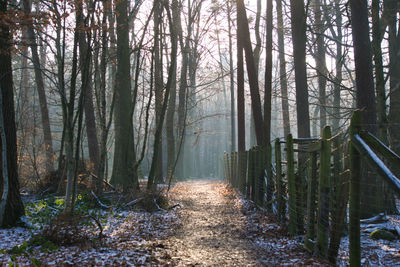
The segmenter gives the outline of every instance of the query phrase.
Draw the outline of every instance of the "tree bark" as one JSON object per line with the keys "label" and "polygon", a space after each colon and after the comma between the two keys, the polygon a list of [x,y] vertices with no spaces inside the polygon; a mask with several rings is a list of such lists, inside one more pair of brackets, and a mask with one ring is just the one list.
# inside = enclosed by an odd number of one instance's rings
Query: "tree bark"
{"label": "tree bark", "polygon": [[[237,38],[237,104],[238,116],[237,120],[238,120],[237,126],[238,130],[238,151],[242,153],[246,151],[245,138],[245,106],[244,83],[244,70],[243,63],[244,65],[243,54],[243,44],[241,38]],[[243,34],[240,20],[238,15],[237,17],[237,36],[242,36]]]}
{"label": "tree bark", "polygon": [[32,60],[34,67],[35,77],[40,106],[42,123],[44,142],[46,161],[46,172],[50,172],[54,170],[53,163],[53,151],[52,138],[50,124],[49,113],[47,105],[47,100],[42,73],[42,68],[40,63],[39,54],[37,48],[37,43],[32,21],[31,14],[31,0],[23,0],[23,8],[28,18],[27,27],[27,33],[29,41],[29,45],[31,49],[32,56]]}
{"label": "tree bark", "polygon": [[170,12],[167,6],[166,11],[168,18],[170,27],[171,39],[171,45],[172,43],[171,52],[171,61],[170,66],[168,72],[168,78],[165,91],[164,99],[161,108],[160,113],[159,124],[157,125],[153,149],[154,149],[151,167],[149,174],[148,182],[147,186],[148,190],[154,186],[155,175],[156,169],[156,165],[158,161],[157,157],[159,156],[158,149],[160,149],[161,143],[161,137],[164,119],[166,113],[169,96],[173,82],[173,80],[175,77],[174,72],[176,68],[177,46],[177,39]]}
{"label": "tree bark", "polygon": [[[353,40],[356,78],[356,100],[357,108],[361,110],[362,114],[362,129],[370,131],[372,134],[376,134],[377,127],[375,94],[374,85],[372,65],[372,51],[369,36],[368,11],[367,0],[350,0],[352,32]],[[361,183],[361,193],[364,197],[361,202],[361,216],[365,218],[369,217],[379,211],[383,207],[380,207],[382,203],[377,204],[375,202],[377,195],[377,191],[374,185],[378,185],[379,183],[373,175],[364,170]]]}
{"label": "tree bark", "polygon": [[128,0],[122,0],[115,3],[115,10],[118,15],[116,20],[117,22],[117,65],[115,90],[116,94],[115,99],[115,111],[114,115],[115,137],[114,156],[112,176],[110,183],[117,185],[122,185],[124,189],[133,188],[137,189],[138,183],[138,179],[137,174],[133,172],[133,167],[135,160],[135,156],[133,134],[133,127],[131,115],[132,106],[130,64],[129,31],[129,25],[127,13]]}
{"label": "tree bark", "polygon": [[[90,161],[93,165],[94,170],[94,174],[98,176],[99,162],[99,145],[97,135],[95,115],[93,101],[93,90],[92,81],[90,77],[87,81],[85,91],[85,101],[84,106],[86,129],[87,138],[89,154]],[[80,61],[81,74],[86,73],[90,76],[91,56],[92,51],[88,44],[91,40],[87,40],[85,35],[85,31],[88,26],[85,22],[82,12],[83,12],[82,2],[78,1],[80,7],[80,11],[77,15],[81,17],[79,19],[81,23],[80,23],[79,27],[80,31],[78,34]]]}
{"label": "tree bark", "polygon": [[316,68],[318,80],[319,94],[320,116],[320,132],[322,133],[323,128],[327,125],[326,104],[326,84],[327,82],[326,51],[323,33],[324,33],[324,24],[322,18],[321,0],[315,0],[314,3],[315,25],[316,39],[316,53],[315,51]]}
{"label": "tree bark", "polygon": [[258,145],[262,145],[264,142],[264,125],[259,91],[258,80],[258,76],[256,71],[250,36],[249,27],[247,18],[246,11],[243,0],[238,0],[237,5],[238,27],[242,33],[238,38],[242,44],[245,52],[247,71],[249,79],[251,98],[252,107],[254,119],[256,136]]}
{"label": "tree bark", "polygon": [[[8,180],[8,192],[6,200],[3,219],[0,223],[0,227],[2,226],[7,227],[15,225],[18,220],[24,213],[24,207],[19,192],[19,185],[17,167],[16,129],[15,122],[15,115],[13,89],[12,69],[11,60],[11,36],[9,30],[8,24],[2,23],[0,26],[0,78],[0,91],[2,99],[1,108],[4,121],[4,134],[6,141],[6,159],[1,152],[0,156],[0,171],[1,185],[5,180],[4,173],[7,172]],[[0,0],[0,15],[6,19],[7,13],[6,15],[8,1],[4,0]],[[6,161],[7,171],[3,170],[3,157]],[[0,141],[1,148],[5,147],[2,141]],[[5,189],[1,189],[0,191],[1,195]]]}
{"label": "tree bark", "polygon": [[305,49],[306,43],[306,21],[304,3],[302,0],[291,0],[291,18],[292,32],[293,48],[294,62],[295,74],[296,96],[297,121],[298,129],[298,138],[305,138],[310,137],[310,125],[309,112],[308,89],[307,83],[306,62],[306,53]]}
{"label": "tree bark", "polygon": [[276,5],[277,10],[277,23],[278,23],[277,27],[278,39],[279,61],[280,86],[281,94],[282,113],[284,133],[285,138],[290,132],[290,122],[289,111],[288,96],[287,79],[286,68],[285,51],[284,28],[283,19],[282,4],[282,0],[276,0],[277,6]]}
{"label": "tree bark", "polygon": [[[176,159],[175,145],[174,130],[174,117],[176,106],[176,77],[177,69],[175,63],[173,74],[170,94],[167,112],[166,119],[166,124],[167,146],[167,178],[171,175],[174,170],[174,167]],[[172,10],[172,15],[174,20],[175,34],[179,31],[181,18],[180,15],[180,9],[178,5],[178,0],[173,0],[171,8]]]}

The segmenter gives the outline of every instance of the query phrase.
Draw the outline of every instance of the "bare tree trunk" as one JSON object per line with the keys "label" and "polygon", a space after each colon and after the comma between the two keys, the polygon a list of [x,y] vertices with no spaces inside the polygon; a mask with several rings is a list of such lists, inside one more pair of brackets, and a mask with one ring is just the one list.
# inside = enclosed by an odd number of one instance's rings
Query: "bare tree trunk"
{"label": "bare tree trunk", "polygon": [[[32,61],[34,65],[35,78],[36,82],[39,99],[41,114],[43,131],[44,141],[46,160],[46,171],[49,172],[53,171],[53,151],[52,138],[50,124],[49,113],[47,105],[47,99],[45,91],[44,84],[39,56],[37,49],[37,44],[32,22],[29,18],[27,28],[27,33],[32,54]],[[23,5],[24,11],[29,17],[31,12],[31,0],[23,0]]]}
{"label": "bare tree trunk", "polygon": [[265,77],[264,108],[264,132],[265,136],[264,140],[266,145],[269,145],[271,140],[271,111],[272,105],[271,101],[272,89],[272,47],[273,39],[272,41],[273,23],[273,17],[272,10],[273,12],[272,0],[267,0],[266,21],[267,32],[266,37],[266,54],[265,73]]}
{"label": "bare tree trunk", "polygon": [[134,172],[133,167],[135,160],[135,149],[133,137],[133,128],[131,115],[132,105],[131,87],[130,64],[129,31],[129,25],[127,13],[128,0],[116,1],[115,10],[118,15],[117,18],[117,66],[116,79],[115,114],[114,112],[115,119],[114,123],[115,127],[115,137],[114,156],[112,176],[110,183],[121,185],[126,189],[131,188],[137,189],[138,181],[137,173]]}
{"label": "bare tree trunk", "polygon": [[284,132],[285,138],[290,132],[290,124],[289,109],[288,98],[287,79],[286,68],[285,51],[284,30],[282,6],[282,0],[277,0],[277,20],[278,26],[277,24],[278,40],[279,60],[280,80],[281,97],[282,105],[282,112]]}
{"label": "bare tree trunk", "polygon": [[389,55],[390,61],[389,65],[390,81],[390,101],[389,120],[389,124],[390,144],[392,148],[396,153],[400,153],[400,129],[399,125],[400,117],[400,61],[398,60],[398,56],[400,52],[400,26],[398,29],[397,20],[397,14],[400,8],[398,5],[398,1],[392,0],[385,0],[385,8],[389,14],[388,18],[389,24]]}
{"label": "bare tree trunk", "polygon": [[[0,143],[2,152],[0,155],[0,175],[2,187],[0,191],[1,195],[0,206],[0,227],[5,226],[13,226],[24,213],[24,208],[19,191],[19,185],[17,169],[16,127],[15,124],[15,116],[11,58],[11,39],[8,24],[2,23],[0,26],[0,76],[1,112],[2,122]],[[8,1],[2,0],[0,3],[0,16],[6,16]]]}
{"label": "bare tree trunk", "polygon": [[[235,151],[236,139],[235,115],[235,99],[234,80],[234,76],[233,55],[232,32],[232,21],[231,16],[232,10],[232,6],[230,1],[227,1],[228,27],[229,49],[229,56],[230,78],[230,102],[231,110],[230,115],[231,123],[231,151]],[[239,125],[237,127],[239,128]]]}
{"label": "bare tree trunk", "polygon": [[[333,112],[332,116],[333,132],[334,134],[340,131],[340,115],[341,109],[340,107],[341,85],[343,77],[342,72],[343,66],[342,37],[343,39],[342,28],[342,13],[340,7],[340,0],[335,0],[335,15],[337,32],[336,41],[337,39],[336,46],[335,69],[336,74],[334,87],[333,98]],[[334,160],[337,162],[339,159]]]}
{"label": "bare tree trunk", "polygon": [[[356,79],[356,98],[357,108],[362,111],[362,125],[363,129],[375,134],[377,130],[376,119],[376,107],[374,85],[372,65],[372,51],[369,36],[368,11],[367,0],[350,0],[352,31],[354,52]],[[374,185],[378,185],[379,183],[374,176],[365,169],[362,178],[362,185],[361,190],[363,196],[361,203],[361,215],[364,219],[380,211],[382,203],[376,203],[377,191]]]}
{"label": "bare tree trunk", "polygon": [[294,63],[295,73],[296,95],[297,120],[298,130],[298,138],[305,138],[310,137],[310,125],[309,112],[308,89],[307,83],[306,60],[305,61],[306,53],[305,49],[306,43],[306,21],[305,10],[303,1],[291,0],[291,17],[292,31],[293,47]]}
{"label": "bare tree trunk", "polygon": [[[167,177],[171,176],[174,170],[174,167],[176,159],[175,145],[174,130],[174,117],[176,106],[176,77],[177,69],[175,63],[173,74],[170,95],[167,112],[166,119],[166,124],[167,146]],[[171,5],[173,20],[174,20],[175,34],[177,34],[180,29],[180,19],[181,21],[180,13],[180,9],[178,5],[178,0],[173,0]]]}
{"label": "bare tree trunk", "polygon": [[326,104],[326,85],[327,81],[326,78],[327,74],[326,61],[326,51],[323,33],[324,33],[324,24],[322,19],[321,0],[314,0],[315,27],[316,35],[316,53],[315,51],[316,68],[318,79],[319,94],[320,116],[320,131],[322,134],[322,129],[327,125]]}
{"label": "bare tree trunk", "polygon": [[175,77],[174,72],[176,67],[177,47],[177,37],[171,16],[170,12],[169,7],[165,7],[170,27],[171,39],[171,45],[172,43],[171,52],[171,61],[170,66],[168,72],[168,78],[165,91],[164,99],[162,104],[159,122],[161,122],[157,126],[155,136],[154,145],[153,147],[154,149],[152,162],[148,180],[147,189],[151,188],[154,186],[156,167],[157,169],[156,165],[159,159],[156,158],[160,155],[157,150],[160,148],[161,144],[160,142],[165,114],[166,114],[169,96],[173,82],[173,80]]}
{"label": "bare tree trunk", "polygon": [[238,38],[238,41],[242,42],[245,53],[247,70],[248,75],[249,79],[251,98],[253,114],[254,117],[255,129],[257,140],[257,144],[260,145],[264,143],[264,125],[262,113],[258,82],[258,76],[256,72],[253,52],[251,42],[248,22],[247,18],[246,11],[243,0],[238,0],[237,5],[238,27],[242,33]]}
{"label": "bare tree trunk", "polygon": [[[162,62],[162,49],[161,34],[161,30],[162,19],[161,21],[162,13],[162,7],[160,1],[155,1],[154,4],[154,74],[155,106],[155,127],[158,128],[160,123],[161,111],[162,107],[163,95],[163,84],[162,73],[163,69]],[[157,157],[158,161],[156,166],[157,166],[155,174],[155,180],[158,182],[162,181],[162,135],[160,135],[160,146],[158,150],[159,155]]]}
{"label": "bare tree trunk", "polygon": [[[93,101],[92,86],[92,81],[89,77],[87,80],[85,91],[85,100],[84,107],[87,138],[90,162],[93,164],[94,170],[95,175],[98,175],[99,161],[99,147],[97,135],[95,116]],[[83,72],[90,74],[90,69],[91,64],[87,61],[91,59],[91,55],[92,51],[88,44],[91,40],[86,40],[85,31],[81,30],[78,34],[79,50],[80,58],[80,66],[83,76]],[[81,22],[80,29],[86,29],[87,26],[84,19],[82,14],[79,15],[83,17],[79,18]],[[82,2],[79,2],[81,6],[80,8],[82,9]],[[85,68],[89,68],[86,71]]]}
{"label": "bare tree trunk", "polygon": [[385,84],[383,69],[382,54],[381,41],[382,39],[381,26],[379,14],[379,0],[372,0],[372,20],[373,42],[372,40],[375,68],[376,91],[377,97],[377,108],[378,130],[378,138],[386,144],[388,144],[387,131],[386,99]]}
{"label": "bare tree trunk", "polygon": [[[243,153],[246,149],[245,138],[245,106],[244,83],[244,70],[243,63],[244,65],[243,52],[243,46],[241,38],[237,38],[237,99],[238,121],[237,125],[238,127],[238,151]],[[241,36],[243,34],[242,27],[237,27],[237,36]],[[239,16],[237,16],[237,25],[239,26],[241,22],[239,20]]]}

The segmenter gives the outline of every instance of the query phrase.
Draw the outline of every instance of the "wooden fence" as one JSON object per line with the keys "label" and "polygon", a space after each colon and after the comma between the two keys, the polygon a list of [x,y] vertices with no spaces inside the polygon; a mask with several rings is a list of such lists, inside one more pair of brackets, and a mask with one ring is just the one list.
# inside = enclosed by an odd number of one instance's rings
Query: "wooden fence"
{"label": "wooden fence", "polygon": [[[400,197],[400,181],[378,156],[377,153],[393,166],[400,168],[400,157],[389,149],[370,133],[362,132],[360,126],[360,111],[353,113],[349,134],[351,142],[342,134],[331,136],[330,126],[325,127],[320,138],[300,138],[296,139],[290,134],[284,139],[276,139],[274,143],[274,154],[269,146],[262,147],[258,146],[244,152],[225,153],[224,160],[225,179],[243,195],[257,204],[276,214],[282,224],[288,223],[289,235],[304,235],[304,248],[335,264],[341,240],[348,220],[349,224],[350,254],[350,265],[355,266],[360,266],[360,179],[361,153],[364,157],[369,166],[373,167]],[[349,219],[346,215],[347,211],[349,201]],[[275,160],[272,165],[272,155]]]}

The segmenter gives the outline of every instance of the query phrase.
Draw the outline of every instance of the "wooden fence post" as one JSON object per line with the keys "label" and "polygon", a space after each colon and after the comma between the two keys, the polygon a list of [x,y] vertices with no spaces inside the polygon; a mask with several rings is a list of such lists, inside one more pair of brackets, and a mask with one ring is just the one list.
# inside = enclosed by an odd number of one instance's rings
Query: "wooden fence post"
{"label": "wooden fence post", "polygon": [[234,152],[231,152],[230,155],[230,174],[231,172],[230,179],[230,183],[233,187],[233,183],[235,175],[234,170],[235,166],[234,161]]}
{"label": "wooden fence post", "polygon": [[[361,169],[361,161],[360,154],[355,146],[350,139],[350,169],[351,173],[350,180],[349,212],[349,230],[350,252],[350,266],[361,266],[361,259],[360,236],[360,191]],[[350,130],[350,138],[359,133],[361,125],[361,111],[356,110],[353,114],[351,119]]]}
{"label": "wooden fence post", "polygon": [[327,255],[328,243],[329,214],[330,194],[330,188],[331,166],[331,141],[329,140],[331,137],[331,130],[329,126],[325,126],[323,130],[321,145],[320,162],[319,190],[318,226],[317,238],[318,248],[318,254],[325,259]]}
{"label": "wooden fence post", "polygon": [[247,163],[247,155],[246,151],[239,151],[238,154],[238,166],[239,170],[238,173],[239,177],[238,182],[238,186],[239,190],[243,195],[246,194],[246,181]]}
{"label": "wooden fence post", "polygon": [[226,151],[225,153],[224,158],[224,169],[226,182],[230,183],[230,172],[229,155]]}
{"label": "wooden fence post", "polygon": [[282,169],[281,148],[281,144],[279,139],[278,137],[275,141],[275,158],[276,176],[277,198],[277,209],[278,217],[279,221],[283,223],[285,221],[286,205],[284,198],[285,196],[285,189],[282,178]]}
{"label": "wooden fence post", "polygon": [[288,181],[289,203],[289,234],[293,236],[297,233],[297,219],[296,196],[295,179],[294,162],[293,139],[292,135],[290,133],[287,137],[286,143],[287,163],[287,177]]}
{"label": "wooden fence post", "polygon": [[238,154],[239,153],[235,152],[233,154],[233,175],[232,186],[236,188],[237,188],[238,182],[237,183],[239,175],[238,174]]}
{"label": "wooden fence post", "polygon": [[247,178],[247,186],[246,197],[249,199],[253,198],[252,197],[253,184],[254,162],[254,148],[251,148],[248,152],[248,159]]}
{"label": "wooden fence post", "polygon": [[255,184],[255,202],[260,206],[262,206],[264,202],[265,184],[264,178],[265,176],[265,150],[266,150],[264,146],[259,146],[257,152],[257,166],[255,176],[256,181]]}
{"label": "wooden fence post", "polygon": [[311,152],[309,158],[309,177],[308,181],[307,204],[307,232],[305,241],[304,245],[306,249],[312,252],[314,248],[315,230],[316,205],[317,181],[317,152]]}
{"label": "wooden fence post", "polygon": [[267,177],[267,185],[266,190],[267,196],[266,201],[267,199],[267,203],[266,207],[268,211],[272,213],[273,212],[272,205],[273,196],[275,185],[273,177],[272,166],[272,149],[271,144],[268,143],[266,146],[265,157],[265,163],[264,168],[266,169]]}

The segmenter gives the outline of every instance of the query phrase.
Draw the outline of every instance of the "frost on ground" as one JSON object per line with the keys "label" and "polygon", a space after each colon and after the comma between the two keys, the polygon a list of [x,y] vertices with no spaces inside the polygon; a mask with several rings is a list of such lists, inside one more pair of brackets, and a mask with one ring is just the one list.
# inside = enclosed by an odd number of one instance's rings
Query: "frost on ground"
{"label": "frost on ground", "polygon": [[[10,262],[17,263],[21,266],[34,266],[35,262],[47,266],[67,266],[71,265],[76,266],[133,266],[155,264],[163,265],[168,263],[170,258],[169,254],[169,250],[164,248],[161,241],[173,234],[176,229],[180,227],[180,221],[175,210],[151,213],[138,211],[125,211],[114,213],[109,213],[102,219],[103,227],[103,238],[102,243],[96,246],[82,244],[79,246],[62,246],[50,251],[44,251],[39,247],[30,251],[25,251],[15,254],[10,254],[6,252],[17,245],[22,246],[27,240],[39,230],[31,230],[23,228],[0,229],[0,266],[7,266]],[[98,233],[94,232],[93,229],[98,230],[93,226],[86,226],[93,234],[93,239],[97,238]]]}
{"label": "frost on ground", "polygon": [[[296,266],[300,265],[327,266],[326,262],[318,259],[302,249],[301,239],[288,237],[286,228],[277,223],[274,217],[255,207],[251,201],[245,200],[230,187],[218,180],[198,180],[187,182],[181,182],[175,185],[169,194],[170,204],[179,203],[179,207],[169,211],[146,212],[134,210],[108,212],[101,214],[104,236],[101,243],[91,244],[82,244],[78,246],[65,246],[44,250],[39,246],[15,255],[7,252],[16,245],[22,245],[33,235],[39,231],[20,228],[4,229],[0,230],[0,266],[5,266],[12,262],[17,263],[21,266],[150,266],[196,266]],[[399,265],[400,241],[376,241],[368,238],[368,233],[362,233],[363,265],[381,265],[392,266]],[[348,264],[348,238],[343,238],[338,264],[344,266]],[[96,238],[99,233],[95,226],[87,226],[87,230]]]}
{"label": "frost on ground", "polygon": [[[396,226],[400,227],[400,216],[387,216],[389,220],[387,222],[376,224],[361,224],[361,262],[363,266],[400,266],[400,239],[398,238],[392,241],[382,240],[374,240],[369,237],[369,235],[373,230],[380,229],[386,229],[396,233]],[[347,266],[349,261],[349,237],[345,236],[342,240],[338,257],[338,266]]]}

